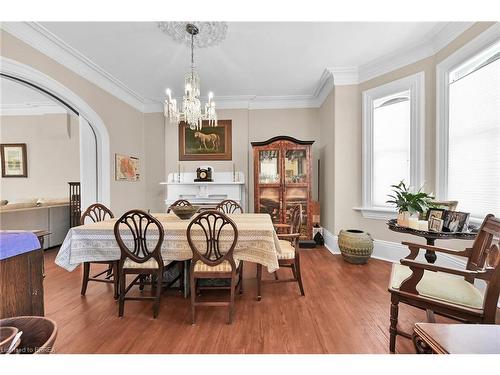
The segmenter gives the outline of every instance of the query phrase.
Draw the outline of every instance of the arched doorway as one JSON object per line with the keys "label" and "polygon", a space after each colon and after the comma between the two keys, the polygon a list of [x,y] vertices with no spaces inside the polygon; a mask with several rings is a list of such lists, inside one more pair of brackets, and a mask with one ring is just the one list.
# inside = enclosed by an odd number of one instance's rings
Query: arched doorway
{"label": "arched doorway", "polygon": [[57,81],[43,73],[29,66],[14,60],[0,56],[0,75],[4,77],[32,87],[43,92],[59,102],[80,117],[80,125],[90,125],[81,128],[89,129],[82,133],[80,153],[80,177],[82,188],[81,196],[82,208],[94,202],[100,202],[106,205],[110,206],[110,155],[109,136],[106,128],[101,118],[85,101],[72,91]]}

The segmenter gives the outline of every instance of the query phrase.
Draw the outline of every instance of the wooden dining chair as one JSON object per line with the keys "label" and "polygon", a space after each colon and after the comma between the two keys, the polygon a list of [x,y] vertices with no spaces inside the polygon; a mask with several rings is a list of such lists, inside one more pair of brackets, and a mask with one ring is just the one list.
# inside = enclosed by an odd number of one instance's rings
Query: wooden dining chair
{"label": "wooden dining chair", "polygon": [[[158,315],[162,288],[164,264],[161,254],[161,248],[164,238],[164,229],[161,223],[155,218],[146,212],[141,210],[130,210],[121,216],[116,222],[114,226],[114,234],[121,251],[121,255],[118,267],[119,281],[119,316],[123,318],[124,312],[124,305],[126,300],[154,300],[153,313],[155,319]],[[145,285],[152,285],[152,291],[156,287],[156,292],[154,296],[148,297],[143,296],[133,297],[125,297],[131,288],[138,285],[141,292]],[[129,273],[137,276],[126,286],[126,277]],[[146,281],[146,276],[151,275],[151,281]]]}
{"label": "wooden dining chair", "polygon": [[189,201],[182,199],[178,199],[180,200],[177,200],[168,207],[167,212],[168,213],[170,213],[173,207],[184,206],[192,206],[192,205]]}
{"label": "wooden dining chair", "polygon": [[[114,276],[117,275],[117,271],[118,261],[92,261],[92,262],[83,262],[83,277],[81,291],[81,295],[85,295],[89,281],[109,283],[113,283],[114,295],[114,299],[118,299],[118,278]],[[84,225],[86,221],[99,222],[108,219],[114,218],[112,211],[104,205],[99,203],[95,203],[88,207],[81,216],[80,221],[80,225]],[[91,264],[104,264],[108,266],[107,269],[98,273],[93,276],[90,276]]]}
{"label": "wooden dining chair", "polygon": [[[393,264],[390,282],[388,289],[391,295],[390,322],[390,341],[389,348],[391,353],[395,353],[396,337],[400,335],[411,339],[412,335],[399,330],[397,326],[399,303],[403,303],[426,311],[428,322],[434,322],[434,313],[467,323],[495,324],[495,318],[500,291],[500,255],[499,251],[500,229],[500,220],[489,214],[484,220],[477,235],[472,247],[461,251],[454,250],[433,246],[403,242],[410,249],[410,254],[398,263]],[[465,270],[451,268],[415,261],[420,249],[427,250],[463,257],[467,260]],[[474,280],[483,280],[487,285],[483,294],[474,284]]]}
{"label": "wooden dining chair", "polygon": [[221,201],[218,205],[217,205],[215,209],[222,212],[226,214],[243,213],[244,213],[243,209],[236,201],[229,199]]}
{"label": "wooden dining chair", "polygon": [[[192,323],[195,324],[195,312],[196,306],[228,306],[227,324],[231,323],[233,318],[235,293],[242,290],[242,262],[234,259],[233,254],[238,238],[238,231],[234,222],[223,213],[216,210],[207,210],[197,215],[190,223],[187,229],[187,240],[193,252],[190,270],[191,300],[191,311]],[[197,283],[199,279],[230,279],[230,287],[210,287],[216,289],[230,289],[230,299],[222,301],[198,301],[197,296]]]}
{"label": "wooden dining chair", "polygon": [[[267,280],[264,282],[297,282],[302,296],[305,296],[301,275],[300,256],[299,241],[300,233],[302,207],[299,204],[292,207],[290,217],[290,224],[275,224],[275,228],[279,241],[280,251],[278,254],[278,261],[280,268],[282,267],[291,268],[293,276],[292,278],[284,279],[279,279],[277,274],[275,271],[275,280]],[[263,283],[262,276],[262,265],[257,264],[257,299],[261,301],[261,284]]]}

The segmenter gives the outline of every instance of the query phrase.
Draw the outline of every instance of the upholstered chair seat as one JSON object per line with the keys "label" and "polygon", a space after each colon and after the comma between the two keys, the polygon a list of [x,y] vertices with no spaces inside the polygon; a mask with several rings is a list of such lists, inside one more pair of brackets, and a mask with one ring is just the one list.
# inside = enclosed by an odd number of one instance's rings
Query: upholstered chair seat
{"label": "upholstered chair seat", "polygon": [[[420,295],[430,298],[439,300],[450,303],[478,309],[482,309],[483,305],[483,296],[482,292],[469,282],[465,281],[463,277],[448,274],[441,272],[424,271],[423,277],[417,285],[416,288]],[[390,288],[394,290],[398,290],[402,282],[406,279],[411,276],[412,272],[409,267],[398,264],[393,264],[390,283]]]}
{"label": "upholstered chair seat", "polygon": [[124,260],[123,267],[125,269],[154,269],[158,268],[158,264],[156,260],[153,258],[141,263],[137,262],[134,262],[132,259],[128,258]]}
{"label": "upholstered chair seat", "polygon": [[279,240],[280,250],[277,255],[278,259],[294,259],[295,257],[295,248],[290,241],[284,240]]}
{"label": "upholstered chair seat", "polygon": [[[215,266],[210,266],[206,264],[201,261],[197,261],[194,267],[194,272],[218,272],[231,273],[232,270],[230,262],[226,260],[219,264]],[[235,259],[236,268],[240,267],[239,266],[240,261]]]}

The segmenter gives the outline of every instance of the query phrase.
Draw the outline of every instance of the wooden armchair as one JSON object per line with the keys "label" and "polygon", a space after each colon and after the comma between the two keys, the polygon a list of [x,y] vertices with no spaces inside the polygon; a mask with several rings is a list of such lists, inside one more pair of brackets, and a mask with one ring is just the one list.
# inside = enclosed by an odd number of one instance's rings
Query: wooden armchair
{"label": "wooden armchair", "polygon": [[[275,271],[275,280],[265,281],[268,282],[297,282],[302,296],[305,295],[301,277],[300,258],[299,244],[300,230],[302,219],[302,209],[301,205],[295,205],[291,210],[291,219],[290,224],[274,224],[277,234],[281,251],[278,254],[278,261],[280,268],[283,267],[291,268],[293,274],[293,278],[283,279],[279,279],[277,274]],[[262,265],[257,264],[257,300],[261,301],[262,268]]]}
{"label": "wooden armchair", "polygon": [[222,212],[226,214],[242,213],[244,212],[242,207],[235,201],[230,199],[229,199],[221,201],[218,205],[217,205],[215,209]]}
{"label": "wooden armchair", "polygon": [[[191,299],[191,311],[192,323],[195,324],[195,308],[200,305],[215,306],[228,306],[227,324],[231,323],[233,318],[235,294],[237,290],[242,292],[243,262],[234,259],[233,254],[238,238],[238,231],[235,223],[223,213],[216,210],[208,210],[197,215],[190,223],[187,229],[187,239],[193,253],[190,271]],[[212,287],[206,289],[230,289],[230,300],[216,301],[198,301],[197,296],[197,279],[230,279],[230,286]]]}
{"label": "wooden armchair", "polygon": [[[118,299],[118,286],[117,272],[118,261],[96,261],[92,262],[83,262],[83,277],[81,291],[81,295],[85,295],[89,281],[109,283],[113,283],[114,293],[114,299]],[[80,225],[84,225],[86,221],[99,222],[108,219],[115,218],[112,212],[109,208],[99,203],[90,205],[81,216],[80,221]],[[108,265],[107,269],[92,276],[90,276],[91,264],[104,264]]]}
{"label": "wooden armchair", "polygon": [[176,200],[173,204],[168,207],[167,212],[168,213],[170,213],[172,208],[173,207],[192,206],[192,205],[189,201],[182,199]]}
{"label": "wooden armchair", "polygon": [[[458,251],[427,245],[402,242],[409,247],[410,255],[400,261],[400,264],[393,264],[390,283],[388,289],[391,294],[390,325],[390,352],[395,353],[396,336],[401,335],[407,338],[411,338],[410,334],[397,330],[398,316],[398,303],[404,303],[425,310],[429,321],[434,322],[434,313],[464,322],[471,323],[494,324],[500,291],[500,257],[498,244],[500,237],[500,220],[489,214],[484,220],[472,247],[462,251]],[[467,259],[466,269],[463,270],[414,261],[421,249],[464,257]],[[474,284],[475,279],[482,280],[486,283],[486,288],[483,294]]]}

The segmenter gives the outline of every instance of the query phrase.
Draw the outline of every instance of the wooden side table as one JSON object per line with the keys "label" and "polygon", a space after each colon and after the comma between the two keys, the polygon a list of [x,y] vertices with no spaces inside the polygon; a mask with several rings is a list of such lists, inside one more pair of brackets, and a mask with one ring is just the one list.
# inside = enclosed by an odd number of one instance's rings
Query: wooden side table
{"label": "wooden side table", "polygon": [[413,341],[418,354],[500,354],[500,325],[464,324],[446,324],[424,323],[416,323],[414,328]]}
{"label": "wooden side table", "polygon": [[[403,233],[411,234],[417,236],[425,238],[427,245],[431,246],[435,246],[435,240],[454,239],[470,240],[474,240],[477,234],[472,232],[439,232],[423,231],[397,225],[397,219],[392,219],[387,222],[388,228],[392,231]],[[437,257],[434,251],[426,250],[425,257],[428,263],[434,264],[437,258]]]}

